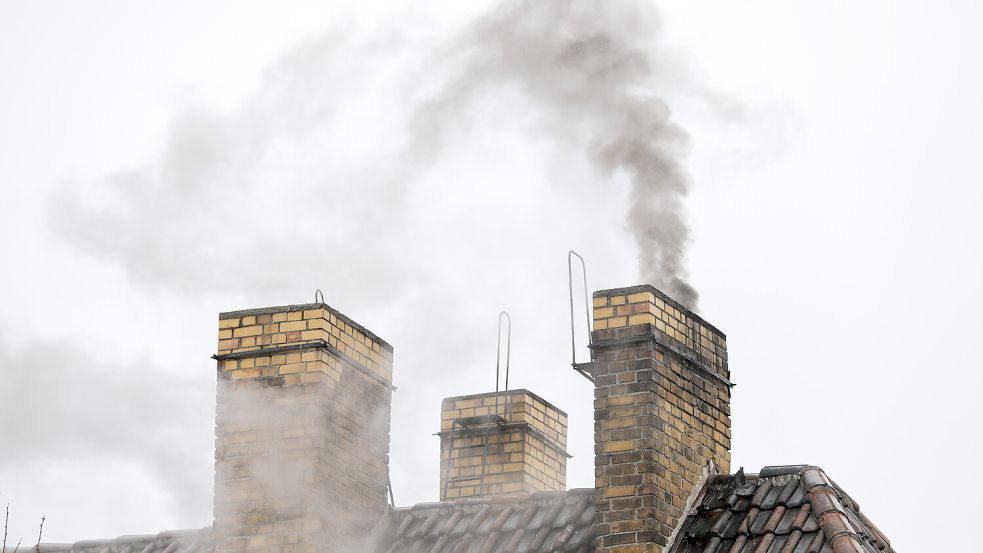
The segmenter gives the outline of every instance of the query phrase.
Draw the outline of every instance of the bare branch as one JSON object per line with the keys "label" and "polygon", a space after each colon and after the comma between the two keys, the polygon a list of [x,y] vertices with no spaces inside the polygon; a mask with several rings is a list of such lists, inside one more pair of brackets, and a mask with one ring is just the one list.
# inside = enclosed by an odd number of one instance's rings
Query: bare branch
{"label": "bare branch", "polygon": [[40,546],[43,529],[44,521],[45,523],[45,515],[42,515],[39,530],[38,540],[35,549],[35,553],[40,553]]}
{"label": "bare branch", "polygon": [[7,503],[7,516],[3,520],[3,553],[7,553],[7,526],[10,522],[10,503]]}
{"label": "bare branch", "polygon": [[22,539],[19,539],[13,551],[13,553],[17,553],[21,544]]}
{"label": "bare branch", "polygon": [[4,529],[4,534],[2,548],[2,553],[6,553],[6,544],[8,531],[9,517],[9,502],[6,506],[6,511]]}

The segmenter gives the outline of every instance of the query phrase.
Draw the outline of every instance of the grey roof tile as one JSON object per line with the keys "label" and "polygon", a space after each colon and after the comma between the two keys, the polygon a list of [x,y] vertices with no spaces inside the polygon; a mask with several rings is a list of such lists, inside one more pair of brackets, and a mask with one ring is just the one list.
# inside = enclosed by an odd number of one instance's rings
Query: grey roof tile
{"label": "grey roof tile", "polygon": [[[713,477],[705,486],[666,553],[895,553],[886,537],[860,511],[858,505],[818,467],[802,466],[767,467],[758,474]],[[577,489],[564,492],[542,492],[529,495],[502,496],[437,503],[423,503],[412,507],[389,510],[374,528],[367,550],[376,553],[593,553],[593,526],[596,514],[593,489]],[[41,553],[215,553],[211,527],[196,530],[164,532],[155,535],[125,536],[113,539],[80,541],[73,544],[41,544]]]}

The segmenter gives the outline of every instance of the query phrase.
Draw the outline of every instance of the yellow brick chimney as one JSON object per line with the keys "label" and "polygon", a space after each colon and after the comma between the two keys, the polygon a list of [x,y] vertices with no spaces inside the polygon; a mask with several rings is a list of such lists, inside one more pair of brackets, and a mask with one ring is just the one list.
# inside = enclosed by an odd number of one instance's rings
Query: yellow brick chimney
{"label": "yellow brick chimney", "polygon": [[232,311],[219,315],[217,389],[214,525],[216,551],[280,553],[337,552],[357,550],[359,541],[384,512],[387,502],[389,432],[392,385],[392,348],[385,341],[324,303]]}
{"label": "yellow brick chimney", "polygon": [[517,390],[453,397],[443,400],[441,408],[441,461],[440,500],[508,494],[528,494],[539,491],[562,491],[566,489],[567,433],[567,414],[528,390]]}
{"label": "yellow brick chimney", "polygon": [[597,553],[653,553],[662,552],[684,517],[688,498],[714,470],[726,474],[730,467],[730,384],[725,334],[650,285],[597,291],[593,295],[593,320],[591,373],[595,382],[595,503],[598,514],[594,529]]}

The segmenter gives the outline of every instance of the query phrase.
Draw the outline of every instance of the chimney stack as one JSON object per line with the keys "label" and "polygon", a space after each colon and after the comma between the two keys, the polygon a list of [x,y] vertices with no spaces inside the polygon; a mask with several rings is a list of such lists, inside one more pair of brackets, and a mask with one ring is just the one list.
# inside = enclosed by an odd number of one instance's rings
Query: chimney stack
{"label": "chimney stack", "polygon": [[385,341],[323,303],[231,311],[219,315],[218,370],[215,470],[214,528],[216,552],[317,553],[357,551],[360,537],[369,531],[387,506],[389,428],[392,386],[392,348]]}
{"label": "chimney stack", "polygon": [[455,397],[444,399],[441,406],[441,428],[440,501],[506,494],[528,494],[539,491],[562,491],[566,489],[566,461],[569,456],[566,451],[567,414],[526,389],[506,391]]}
{"label": "chimney stack", "polygon": [[681,521],[687,501],[710,472],[730,472],[730,386],[725,336],[717,329],[652,286],[646,285],[600,291],[593,293],[592,374],[595,381],[595,462],[597,519],[595,525],[596,553],[661,553]]}

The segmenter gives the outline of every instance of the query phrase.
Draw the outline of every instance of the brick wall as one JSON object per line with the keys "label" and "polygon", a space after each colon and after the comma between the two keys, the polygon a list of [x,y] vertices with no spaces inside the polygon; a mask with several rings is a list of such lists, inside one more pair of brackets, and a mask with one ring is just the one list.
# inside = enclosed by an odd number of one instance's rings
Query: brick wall
{"label": "brick wall", "polygon": [[593,300],[594,324],[591,371],[595,380],[595,464],[597,519],[595,529],[598,553],[662,552],[683,515],[688,498],[706,475],[710,461],[721,473],[730,471],[730,390],[725,335],[650,285],[595,292]]}
{"label": "brick wall", "polygon": [[357,549],[359,537],[370,530],[387,503],[388,457],[392,367],[392,348],[384,341],[326,305],[310,304],[222,313],[219,322],[218,383],[217,400],[214,523],[217,551],[297,553],[330,553]]}
{"label": "brick wall", "polygon": [[529,391],[521,390],[454,397],[443,400],[441,408],[441,465],[440,500],[507,494],[565,490],[567,414]]}

